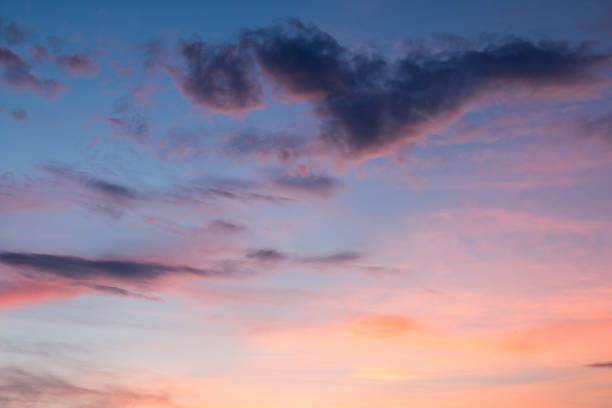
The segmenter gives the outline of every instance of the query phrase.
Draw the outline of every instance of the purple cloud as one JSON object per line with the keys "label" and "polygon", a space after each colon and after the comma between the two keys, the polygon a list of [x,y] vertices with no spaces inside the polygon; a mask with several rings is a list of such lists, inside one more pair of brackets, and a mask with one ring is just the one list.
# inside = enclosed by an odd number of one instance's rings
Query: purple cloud
{"label": "purple cloud", "polygon": [[259,249],[247,253],[247,258],[254,259],[259,261],[268,262],[275,262],[287,259],[287,255],[284,254],[274,249]]}
{"label": "purple cloud", "polygon": [[0,77],[0,81],[14,89],[27,90],[31,90],[49,97],[54,96],[65,89],[64,85],[52,79],[43,79],[39,78],[32,73],[31,67],[21,56],[6,48],[0,47],[0,68],[2,68],[2,74]]}
{"label": "purple cloud", "polygon": [[230,113],[238,113],[260,108],[262,103],[263,91],[256,75],[254,62],[248,50],[240,44],[221,45],[209,44],[201,41],[184,42],[180,46],[181,55],[186,63],[186,71],[172,69],[168,70],[176,82],[180,90],[194,105],[203,106],[215,112]]}
{"label": "purple cloud", "polygon": [[308,263],[321,264],[338,264],[356,261],[363,259],[365,257],[362,253],[350,251],[344,251],[327,255],[317,256],[303,257],[299,258],[300,262]]}
{"label": "purple cloud", "polygon": [[94,61],[87,56],[81,53],[75,53],[58,57],[56,60],[57,65],[72,76],[77,77],[94,77],[97,73],[97,66]]}
{"label": "purple cloud", "polygon": [[279,177],[274,177],[272,181],[274,185],[283,190],[290,192],[304,193],[327,197],[333,195],[340,186],[340,183],[335,179],[331,177],[322,175],[307,175],[303,176],[298,174],[289,176],[285,174]]}

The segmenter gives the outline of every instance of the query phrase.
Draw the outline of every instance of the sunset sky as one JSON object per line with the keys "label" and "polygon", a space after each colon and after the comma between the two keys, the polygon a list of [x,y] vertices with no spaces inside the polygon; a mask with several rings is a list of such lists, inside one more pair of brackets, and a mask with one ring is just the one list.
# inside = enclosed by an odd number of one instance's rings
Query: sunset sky
{"label": "sunset sky", "polygon": [[0,408],[608,408],[612,406],[612,2],[595,0],[429,1],[358,0],[354,1],[49,1],[5,0],[0,2]]}

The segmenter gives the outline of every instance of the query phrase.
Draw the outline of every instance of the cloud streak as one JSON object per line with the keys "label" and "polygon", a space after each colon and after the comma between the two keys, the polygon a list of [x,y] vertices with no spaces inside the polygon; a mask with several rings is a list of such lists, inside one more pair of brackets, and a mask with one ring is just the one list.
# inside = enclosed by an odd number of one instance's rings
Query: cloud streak
{"label": "cloud streak", "polygon": [[340,264],[358,261],[363,259],[365,257],[362,253],[350,251],[343,251],[325,255],[304,257],[298,258],[299,262],[317,264]]}
{"label": "cloud streak", "polygon": [[177,279],[217,279],[236,278],[248,274],[239,262],[211,262],[207,268],[203,268],[110,258],[98,259],[90,259],[74,256],[24,252],[0,252],[0,266],[4,266],[3,273],[5,281],[0,283],[0,308],[34,304],[50,300],[63,299],[86,293],[98,293],[104,295],[133,298],[160,302],[160,298],[150,293],[163,291],[164,282]]}
{"label": "cloud streak", "polygon": [[342,251],[329,254],[309,256],[290,255],[278,250],[270,248],[266,248],[249,251],[246,255],[247,258],[265,262],[272,262],[289,261],[296,264],[333,265],[337,265],[360,261],[364,259],[365,255],[363,253],[352,251]]}
{"label": "cloud streak", "polygon": [[222,45],[210,44],[200,41],[184,42],[180,47],[180,52],[187,66],[186,72],[171,69],[169,72],[178,85],[182,93],[195,105],[202,106],[219,113],[238,113],[260,108],[263,91],[254,70],[254,62],[246,49],[239,44]]}
{"label": "cloud streak", "polygon": [[259,134],[245,133],[232,138],[223,145],[223,149],[230,157],[253,157],[263,161],[267,161],[274,158],[279,164],[284,165],[292,163],[299,159],[307,153],[306,139],[287,134],[263,136]]}
{"label": "cloud streak", "polygon": [[55,255],[35,253],[11,252],[1,252],[0,257],[0,263],[17,268],[28,277],[28,271],[67,279],[89,281],[99,279],[108,279],[132,283],[147,283],[166,276],[181,274],[191,275],[199,277],[219,277],[233,274],[229,271],[207,270],[184,266],[170,266],[157,263],[106,259],[92,260],[73,256]]}
{"label": "cloud streak", "polygon": [[113,109],[113,116],[103,117],[100,118],[106,121],[117,136],[126,137],[142,144],[149,139],[150,131],[149,125],[140,107],[135,103],[133,93],[129,95],[116,100]]}
{"label": "cloud streak", "polygon": [[607,361],[605,362],[598,362],[586,365],[588,366],[586,367],[595,368],[599,368],[612,369],[612,361]]}
{"label": "cloud streak", "polygon": [[292,176],[286,174],[273,178],[272,181],[275,186],[285,191],[295,193],[304,193],[317,196],[330,197],[339,189],[340,183],[334,178],[322,175],[308,175],[304,176],[300,175],[294,175]]}

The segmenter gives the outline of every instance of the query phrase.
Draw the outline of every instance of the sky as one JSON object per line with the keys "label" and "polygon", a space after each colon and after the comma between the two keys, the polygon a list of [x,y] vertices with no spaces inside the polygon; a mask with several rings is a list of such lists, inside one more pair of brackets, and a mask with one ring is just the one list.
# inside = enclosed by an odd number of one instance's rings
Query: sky
{"label": "sky", "polygon": [[608,1],[308,1],[213,2],[27,1],[0,1],[0,408],[372,408],[487,408],[607,408],[612,400],[612,70],[612,4]]}

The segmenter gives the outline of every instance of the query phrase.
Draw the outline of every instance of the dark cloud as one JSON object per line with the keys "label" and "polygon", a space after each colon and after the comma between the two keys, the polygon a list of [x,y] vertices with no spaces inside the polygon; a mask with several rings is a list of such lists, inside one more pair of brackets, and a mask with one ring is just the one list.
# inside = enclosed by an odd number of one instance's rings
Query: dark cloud
{"label": "dark cloud", "polygon": [[105,285],[91,285],[90,288],[96,291],[100,292],[114,296],[123,297],[128,297],[147,300],[159,302],[162,300],[158,297],[141,294],[118,287]]}
{"label": "dark cloud", "polygon": [[29,272],[62,278],[75,281],[91,281],[99,279],[107,279],[130,283],[147,283],[170,275],[192,275],[200,277],[219,277],[230,274],[230,271],[214,270],[207,270],[183,266],[172,266],[155,263],[107,259],[93,260],[72,256],[42,254],[34,253],[1,252],[0,257],[0,263],[19,269],[25,276],[29,276]]}
{"label": "dark cloud", "polygon": [[351,75],[350,69],[345,60],[346,51],[332,36],[320,30],[313,25],[306,25],[293,18],[286,27],[275,27],[247,32],[245,36],[245,42],[255,50],[257,60],[263,71],[269,78],[292,94],[299,96],[321,96],[345,88],[347,77]]}
{"label": "dark cloud", "polygon": [[254,62],[246,48],[239,44],[221,45],[210,44],[200,41],[193,41],[180,44],[180,52],[186,64],[186,72],[174,69],[169,71],[177,83],[182,93],[195,105],[202,106],[216,112],[232,113],[248,111],[260,107],[263,92],[254,69]]}
{"label": "dark cloud", "polygon": [[612,369],[612,361],[607,361],[605,362],[600,362],[589,364],[588,363],[587,367],[594,368],[607,368]]}
{"label": "dark cloud", "polygon": [[[515,38],[504,39],[483,37],[471,42],[461,37],[438,34],[434,39],[438,52],[407,52],[399,58],[388,58],[376,53],[352,50],[338,43],[335,38],[316,27],[294,19],[283,25],[244,32],[235,44],[217,45],[196,41],[181,43],[181,53],[187,64],[187,72],[172,71],[183,93],[194,103],[221,112],[247,111],[261,104],[261,88],[257,75],[259,69],[272,86],[290,97],[310,101],[320,122],[319,140],[331,151],[350,157],[376,156],[440,128],[467,110],[485,95],[520,87],[535,91],[547,87],[567,89],[572,86],[592,85],[601,79],[602,67],[610,61],[610,55],[595,55],[587,45],[572,46],[561,42],[532,42]],[[230,141],[227,147],[230,152],[245,154],[274,152],[283,161],[289,161],[295,154],[294,140],[282,138],[268,142],[255,137],[243,137]]]}
{"label": "dark cloud", "polygon": [[129,200],[140,198],[141,194],[130,188],[118,184],[112,183],[101,179],[93,178],[89,179],[85,181],[86,186],[91,189],[95,191],[99,192],[110,197],[121,199],[131,199]]}
{"label": "dark cloud", "polygon": [[31,66],[19,55],[6,48],[0,47],[0,67],[2,71],[0,79],[3,83],[15,89],[30,90],[51,97],[56,95],[60,92],[65,89],[64,85],[52,79],[40,79],[31,72]]}
{"label": "dark cloud", "polygon": [[[199,208],[204,205],[218,205],[220,201],[227,200],[239,202],[245,204],[260,202],[278,205],[285,205],[295,200],[279,195],[268,193],[266,185],[262,185],[246,179],[216,178],[200,178],[181,184],[176,184],[164,189],[158,189],[111,180],[105,177],[83,171],[79,171],[66,166],[55,164],[47,164],[39,167],[53,177],[49,182],[55,190],[67,193],[62,195],[63,200],[72,201],[89,209],[118,220],[127,212],[133,212],[137,206],[144,206],[148,204],[157,204],[175,206],[182,208]],[[246,227],[226,221],[217,220],[209,225],[213,229],[231,231],[235,232],[246,229]]]}
{"label": "dark cloud", "polygon": [[610,57],[592,55],[586,46],[571,47],[564,43],[541,42],[536,43],[515,39],[500,45],[493,45],[479,49],[465,49],[463,40],[455,38],[443,38],[446,43],[462,43],[455,51],[419,58],[409,55],[394,61],[379,56],[351,51],[340,45],[333,37],[313,26],[293,20],[285,27],[275,27],[247,33],[245,38],[254,48],[258,61],[268,78],[294,96],[311,100],[322,123],[321,138],[345,154],[356,155],[375,153],[395,143],[407,141],[427,131],[427,127],[459,111],[483,92],[519,85],[532,87],[551,86],[565,86],[592,80],[596,70]]}
{"label": "dark cloud", "polygon": [[284,175],[279,177],[273,178],[273,182],[276,186],[288,191],[297,192],[302,192],[322,196],[329,196],[336,192],[340,185],[338,181],[331,177],[327,176],[305,175],[307,176],[295,175],[290,176]]}
{"label": "dark cloud", "polygon": [[5,276],[9,280],[4,285],[0,281],[0,298],[5,297],[4,304],[20,304],[35,303],[49,299],[61,299],[78,295],[82,293],[91,292],[114,296],[157,301],[163,300],[151,294],[159,290],[165,279],[172,278],[186,278],[215,279],[238,278],[265,268],[287,264],[292,265],[307,265],[317,268],[336,267],[362,260],[365,255],[355,252],[345,251],[315,256],[291,256],[275,249],[266,248],[248,251],[242,259],[230,259],[211,261],[207,267],[203,268],[110,258],[100,259],[89,259],[75,256],[22,252],[0,252],[0,264],[6,265]]}
{"label": "dark cloud", "polygon": [[81,184],[92,192],[98,193],[107,198],[114,201],[120,201],[142,199],[147,198],[145,193],[117,183],[111,182],[85,172],[79,172],[63,166],[49,164],[41,166],[42,169],[51,174],[61,178],[77,182]]}
{"label": "dark cloud", "polygon": [[73,53],[75,54],[64,55],[57,58],[56,62],[59,67],[71,75],[77,77],[94,77],[97,73],[97,65],[91,58],[81,53]]}
{"label": "dark cloud", "polygon": [[23,109],[14,109],[10,111],[10,113],[11,117],[15,120],[21,122],[27,122],[29,118],[27,111]]}
{"label": "dark cloud", "polygon": [[349,251],[344,251],[327,255],[319,256],[302,257],[298,259],[300,262],[320,264],[336,264],[357,261],[363,259],[364,255],[361,253]]}
{"label": "dark cloud", "polygon": [[503,44],[514,40],[516,37],[506,36],[502,36],[490,33],[481,33],[476,36],[466,37],[451,33],[432,33],[430,37],[420,38],[402,41],[398,44],[404,57],[409,57],[416,61],[424,61],[433,58],[443,59],[453,54],[468,52],[472,50],[481,49],[493,44]]}
{"label": "dark cloud", "polygon": [[274,249],[258,249],[260,250],[255,250],[247,253],[247,258],[253,259],[266,262],[274,262],[284,260],[288,258],[285,254]]}

